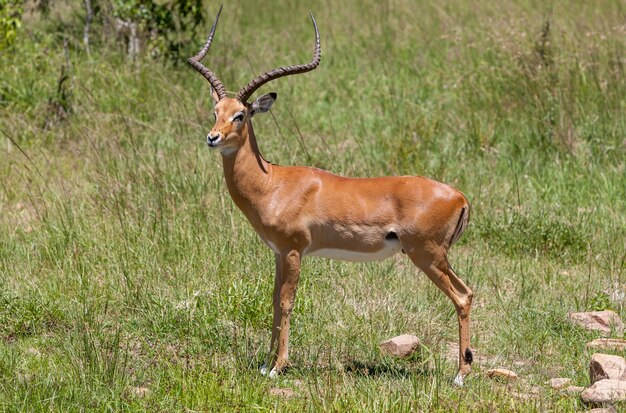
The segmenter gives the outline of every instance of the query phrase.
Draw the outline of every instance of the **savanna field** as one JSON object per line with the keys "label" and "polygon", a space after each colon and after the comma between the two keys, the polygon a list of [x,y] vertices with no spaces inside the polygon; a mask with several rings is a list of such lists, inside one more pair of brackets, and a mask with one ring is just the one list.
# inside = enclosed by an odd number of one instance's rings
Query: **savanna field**
{"label": "savanna field", "polygon": [[[536,412],[575,412],[588,410],[577,395],[555,391],[544,383],[552,377],[569,377],[575,386],[589,386],[589,342],[601,335],[569,323],[568,312],[612,309],[626,321],[626,5],[621,1],[493,1],[226,2],[210,53],[204,61],[234,93],[256,75],[278,66],[309,62],[314,41],[308,10],[314,13],[321,33],[322,62],[314,72],[273,81],[255,95],[275,91],[279,97],[269,113],[253,119],[260,150],[268,160],[283,165],[310,165],[349,176],[424,175],[455,186],[466,195],[472,206],[471,221],[462,239],[451,249],[450,264],[474,292],[471,328],[476,361],[463,389],[452,384],[458,365],[451,345],[459,339],[453,304],[402,254],[378,263],[350,263],[307,257],[303,262],[291,329],[290,368],[274,380],[259,374],[271,337],[274,257],[230,199],[224,181],[221,156],[204,142],[213,122],[209,84],[184,62],[203,44],[220,3],[201,1],[161,1],[176,16],[178,4],[196,5],[203,15],[195,27],[184,18],[149,34],[148,15],[136,12],[151,1],[94,0],[88,48],[83,41],[86,13],[84,2],[57,0],[41,3],[0,0],[3,36],[0,51],[0,411],[171,411]],[[418,335],[423,347],[406,360],[381,354],[380,342],[402,333]],[[133,59],[114,19],[138,22],[141,50]],[[493,366],[514,370],[520,378],[509,385],[486,378],[485,371]],[[20,28],[7,29],[7,16],[19,16]],[[608,337],[626,338],[615,330]]]}

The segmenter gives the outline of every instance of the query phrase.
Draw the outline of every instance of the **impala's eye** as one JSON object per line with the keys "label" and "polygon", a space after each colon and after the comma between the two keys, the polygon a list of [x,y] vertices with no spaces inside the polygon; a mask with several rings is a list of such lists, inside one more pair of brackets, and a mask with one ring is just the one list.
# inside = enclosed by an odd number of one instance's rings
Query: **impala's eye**
{"label": "impala's eye", "polygon": [[232,118],[232,121],[235,122],[242,122],[244,117],[244,114],[241,112],[240,112]]}

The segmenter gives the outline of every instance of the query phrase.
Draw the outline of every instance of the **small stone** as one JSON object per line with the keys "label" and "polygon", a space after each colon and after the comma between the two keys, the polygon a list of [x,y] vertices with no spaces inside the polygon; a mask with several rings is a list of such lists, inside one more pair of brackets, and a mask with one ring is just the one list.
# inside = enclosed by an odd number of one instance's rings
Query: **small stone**
{"label": "small stone", "polygon": [[511,391],[510,393],[512,396],[521,400],[530,400],[539,397],[542,391],[542,389],[536,386],[530,386],[521,384],[523,385],[517,386],[517,391]]}
{"label": "small stone", "polygon": [[491,369],[487,371],[487,377],[498,380],[505,381],[515,381],[518,377],[516,373],[510,370],[499,368],[494,368],[496,369]]}
{"label": "small stone", "polygon": [[584,387],[578,386],[569,386],[561,390],[561,393],[578,394],[582,393],[585,389]]}
{"label": "small stone", "polygon": [[605,379],[626,380],[626,361],[623,357],[598,353],[592,355],[590,366],[590,378],[592,383]]}
{"label": "small stone", "polygon": [[563,389],[567,387],[568,387],[571,382],[571,379],[567,378],[553,378],[546,382],[552,389],[559,390]]}
{"label": "small stone", "polygon": [[511,391],[511,396],[513,396],[515,398],[522,400],[530,400],[537,397],[537,395],[531,393],[527,393],[515,391]]}
{"label": "small stone", "polygon": [[38,349],[31,347],[26,350],[26,354],[37,357],[41,356],[41,352]]}
{"label": "small stone", "polygon": [[585,390],[585,388],[580,386],[569,386],[565,388],[560,390],[560,392],[564,393],[573,394],[577,394],[577,395],[581,393]]}
{"label": "small stone", "polygon": [[393,338],[380,344],[380,348],[383,353],[393,356],[400,357],[405,357],[411,354],[419,347],[420,343],[419,338],[413,335],[404,334]]}
{"label": "small stone", "polygon": [[522,368],[528,367],[530,364],[530,362],[526,360],[517,360],[512,362],[515,367]]}
{"label": "small stone", "polygon": [[150,390],[146,387],[131,387],[130,389],[131,393],[132,393],[139,397],[143,397],[147,396],[150,392]]}
{"label": "small stone", "polygon": [[29,373],[18,373],[16,377],[17,377],[18,381],[25,383],[29,383],[33,379],[33,375]]}
{"label": "small stone", "polygon": [[619,332],[623,330],[623,323],[618,314],[610,310],[603,311],[569,313],[568,316],[571,321],[589,330],[595,330],[600,331],[605,334],[609,334],[614,329]]}
{"label": "small stone", "polygon": [[622,339],[606,338],[600,338],[586,344],[588,348],[604,350],[619,350],[623,351],[626,350],[626,340]]}
{"label": "small stone", "polygon": [[290,388],[274,388],[270,389],[269,394],[272,396],[280,397],[289,398],[294,396],[294,391]]}
{"label": "small stone", "polygon": [[559,377],[562,373],[562,367],[552,366],[547,366],[543,367],[540,367],[539,370],[540,373],[548,378],[555,378]]}
{"label": "small stone", "polygon": [[583,391],[581,394],[581,398],[584,402],[593,404],[610,403],[618,401],[626,400],[626,381],[622,381],[613,379],[604,379],[596,382],[591,386]]}
{"label": "small stone", "polygon": [[602,408],[595,408],[588,411],[587,413],[617,413],[617,412],[613,406],[608,406],[610,407]]}

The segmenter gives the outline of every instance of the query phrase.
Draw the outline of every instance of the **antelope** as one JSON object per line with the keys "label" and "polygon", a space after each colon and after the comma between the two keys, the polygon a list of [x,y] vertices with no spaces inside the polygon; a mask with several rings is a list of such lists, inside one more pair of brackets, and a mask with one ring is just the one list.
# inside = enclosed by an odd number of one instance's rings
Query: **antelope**
{"label": "antelope", "polygon": [[351,178],[338,176],[326,171],[306,166],[281,166],[268,162],[260,153],[251,119],[256,115],[268,111],[277,98],[277,93],[264,94],[249,104],[249,98],[263,85],[278,78],[311,71],[319,65],[321,57],[320,36],[314,16],[310,14],[315,33],[314,56],[309,64],[280,67],[256,77],[231,98],[216,75],[200,62],[209,51],[221,12],[220,7],[206,42],[200,51],[186,61],[209,81],[214,107],[215,124],[206,137],[207,146],[221,151],[226,185],[233,201],[246,217],[264,243],[274,252],[276,265],[273,298],[273,322],[269,352],[260,373],[274,377],[284,369],[288,360],[290,323],[303,257],[310,256],[360,262],[382,260],[402,251],[452,302],[456,310],[459,329],[459,370],[454,382],[462,387],[465,377],[470,373],[473,356],[470,347],[470,310],[473,293],[455,273],[447,260],[447,252],[463,233],[469,221],[469,203],[462,193],[445,184],[421,176],[400,176],[369,178]]}

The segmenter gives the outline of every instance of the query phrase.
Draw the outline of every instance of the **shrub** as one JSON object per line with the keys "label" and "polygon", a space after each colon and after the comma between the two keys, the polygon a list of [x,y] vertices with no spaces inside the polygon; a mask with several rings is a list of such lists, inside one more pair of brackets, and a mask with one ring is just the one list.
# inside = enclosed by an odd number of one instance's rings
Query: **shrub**
{"label": "shrub", "polygon": [[24,0],[0,0],[0,51],[12,45],[16,39],[18,31],[21,27],[21,18],[23,11]]}

